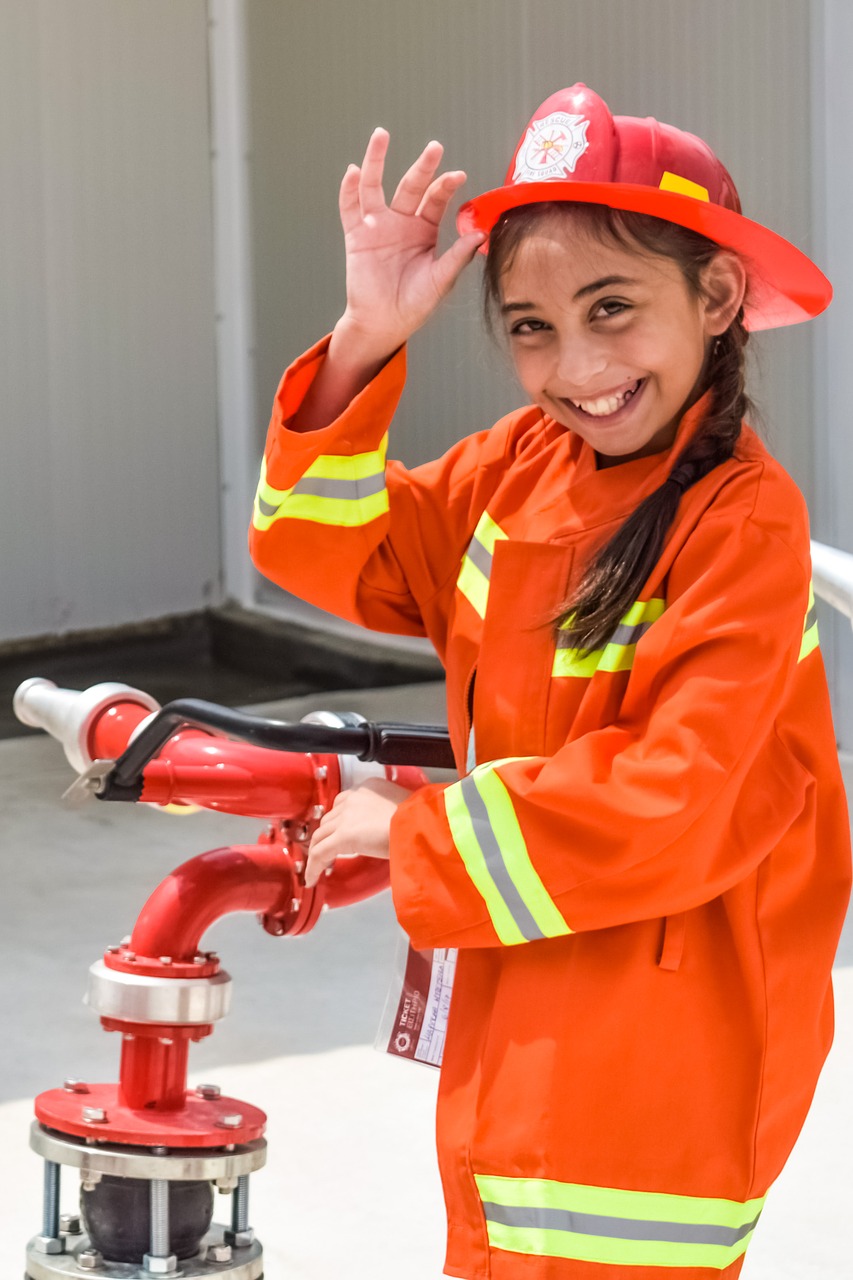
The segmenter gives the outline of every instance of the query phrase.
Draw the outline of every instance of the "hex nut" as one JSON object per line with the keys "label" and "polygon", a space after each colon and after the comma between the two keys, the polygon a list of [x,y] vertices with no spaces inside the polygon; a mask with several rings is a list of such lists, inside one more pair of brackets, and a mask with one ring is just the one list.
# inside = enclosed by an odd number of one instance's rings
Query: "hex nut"
{"label": "hex nut", "polygon": [[239,1231],[228,1229],[224,1232],[224,1237],[227,1243],[237,1248],[245,1248],[252,1244],[254,1240],[254,1230],[250,1227]]}
{"label": "hex nut", "polygon": [[227,1262],[231,1260],[232,1256],[232,1250],[230,1244],[226,1243],[216,1243],[208,1246],[206,1253],[206,1260],[217,1262]]}
{"label": "hex nut", "polygon": [[82,1229],[80,1216],[77,1214],[62,1214],[60,1217],[60,1232],[73,1235],[81,1234]]}
{"label": "hex nut", "polygon": [[149,1254],[145,1254],[143,1260],[143,1267],[150,1275],[169,1276],[176,1272],[177,1266],[177,1259],[175,1255],[170,1255],[163,1257],[155,1257]]}
{"label": "hex nut", "polygon": [[77,1264],[80,1269],[93,1270],[100,1268],[103,1262],[103,1256],[97,1249],[87,1249],[80,1252],[77,1258]]}
{"label": "hex nut", "polygon": [[64,1080],[63,1087],[67,1092],[76,1093],[89,1093],[89,1088],[87,1082],[76,1078],[69,1077]]}
{"label": "hex nut", "polygon": [[221,1089],[218,1085],[210,1083],[200,1083],[195,1090],[196,1094],[205,1099],[218,1099],[221,1095]]}
{"label": "hex nut", "polygon": [[217,1179],[215,1184],[220,1194],[228,1194],[233,1193],[239,1182],[237,1176],[229,1178],[225,1177]]}
{"label": "hex nut", "polygon": [[243,1124],[243,1115],[239,1113],[220,1116],[216,1123],[218,1127],[229,1129],[235,1129],[240,1128]]}
{"label": "hex nut", "polygon": [[82,1118],[85,1123],[106,1123],[108,1120],[107,1112],[103,1108],[97,1107],[82,1107]]}
{"label": "hex nut", "polygon": [[33,1247],[38,1253],[51,1255],[64,1253],[64,1244],[62,1240],[54,1237],[39,1235],[33,1240]]}

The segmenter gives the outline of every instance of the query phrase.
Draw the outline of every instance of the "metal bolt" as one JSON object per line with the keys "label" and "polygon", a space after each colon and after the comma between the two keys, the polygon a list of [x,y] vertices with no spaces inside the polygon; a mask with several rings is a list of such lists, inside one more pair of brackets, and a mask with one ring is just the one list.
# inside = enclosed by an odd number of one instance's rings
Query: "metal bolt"
{"label": "metal bolt", "polygon": [[174,1042],[172,1038],[166,1037],[159,1037],[158,1040],[159,1043],[165,1046],[171,1046]]}
{"label": "metal bolt", "polygon": [[221,1116],[217,1121],[217,1126],[228,1129],[235,1129],[240,1128],[243,1124],[243,1115],[238,1113]]}
{"label": "metal bolt", "polygon": [[134,962],[137,958],[135,952],[129,950],[125,952],[124,959],[130,962]]}
{"label": "metal bolt", "polygon": [[168,1148],[164,1146],[159,1145],[157,1146],[151,1146],[151,1153],[158,1156],[162,1156],[168,1154]]}
{"label": "metal bolt", "polygon": [[197,965],[203,965],[207,963],[207,957],[203,954],[200,953],[195,955],[193,959],[193,963]]}
{"label": "metal bolt", "polygon": [[299,897],[294,897],[291,901],[291,908],[292,912],[297,913],[299,910],[301,905]]}
{"label": "metal bolt", "polygon": [[84,1269],[93,1270],[99,1268],[103,1262],[103,1255],[96,1249],[91,1248],[81,1251],[77,1256],[77,1264],[79,1268]]}
{"label": "metal bolt", "polygon": [[219,954],[215,951],[207,951],[207,957],[208,961],[213,962],[219,960]]}
{"label": "metal bolt", "polygon": [[230,1245],[226,1243],[217,1243],[207,1246],[206,1259],[215,1262],[227,1262],[231,1260],[232,1256],[232,1250]]}
{"label": "metal bolt", "polygon": [[81,1182],[82,1188],[86,1191],[91,1191],[101,1182],[103,1175],[101,1172],[93,1170],[85,1170],[81,1169]]}
{"label": "metal bolt", "polygon": [[220,1194],[230,1194],[237,1188],[239,1178],[235,1177],[217,1179],[215,1184]]}
{"label": "metal bolt", "polygon": [[315,775],[318,780],[325,780],[328,776],[328,770],[327,766],[323,765],[316,768]]}
{"label": "metal bolt", "polygon": [[41,1235],[47,1239],[56,1239],[59,1235],[59,1212],[61,1164],[46,1159],[44,1166],[43,1230]]}
{"label": "metal bolt", "polygon": [[75,1078],[66,1078],[63,1083],[63,1087],[66,1091],[74,1093],[89,1093],[89,1086],[85,1081]]}
{"label": "metal bolt", "polygon": [[74,1235],[80,1234],[82,1229],[80,1216],[75,1214],[62,1214],[60,1217],[60,1232],[65,1234]]}
{"label": "metal bolt", "polygon": [[107,1112],[102,1107],[82,1107],[82,1118],[85,1123],[107,1123],[108,1119]]}
{"label": "metal bolt", "polygon": [[312,813],[313,818],[318,821],[325,815],[325,808],[322,804],[318,804],[313,806]]}
{"label": "metal bolt", "polygon": [[150,1183],[150,1256],[154,1258],[165,1258],[169,1256],[170,1234],[169,1211],[169,1182],[162,1179],[153,1179]]}
{"label": "metal bolt", "polygon": [[201,1083],[195,1089],[196,1094],[205,1099],[218,1099],[221,1095],[221,1090],[218,1085],[209,1083]]}
{"label": "metal bolt", "polygon": [[121,949],[118,944],[111,944],[106,949],[109,954],[117,954]]}
{"label": "metal bolt", "polygon": [[238,1181],[238,1185],[232,1201],[232,1230],[236,1233],[245,1233],[249,1227],[249,1175],[240,1175]]}
{"label": "metal bolt", "polygon": [[159,959],[161,964],[165,966],[172,964],[172,956],[160,956]]}

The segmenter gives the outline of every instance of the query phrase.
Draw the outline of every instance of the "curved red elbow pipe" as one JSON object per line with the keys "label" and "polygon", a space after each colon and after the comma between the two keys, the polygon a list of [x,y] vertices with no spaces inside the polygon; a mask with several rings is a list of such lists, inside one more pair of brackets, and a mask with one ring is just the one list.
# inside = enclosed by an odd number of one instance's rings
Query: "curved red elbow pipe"
{"label": "curved red elbow pipe", "polygon": [[295,875],[279,845],[250,845],[225,847],[206,852],[180,865],[156,888],[142,908],[131,936],[130,947],[139,956],[156,957],[167,955],[177,962],[193,962],[205,930],[220,917],[234,912],[273,913],[289,904],[295,893]]}

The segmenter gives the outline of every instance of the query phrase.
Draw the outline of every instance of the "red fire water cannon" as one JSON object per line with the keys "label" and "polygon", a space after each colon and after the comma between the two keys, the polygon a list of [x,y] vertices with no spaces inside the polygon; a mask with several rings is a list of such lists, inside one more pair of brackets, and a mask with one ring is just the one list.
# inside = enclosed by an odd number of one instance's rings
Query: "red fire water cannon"
{"label": "red fire water cannon", "polygon": [[[87,999],[105,1029],[121,1036],[119,1083],[94,1083],[73,1079],[37,1097],[30,1145],[44,1160],[43,1224],[27,1249],[27,1280],[53,1280],[90,1274],[114,1279],[217,1276],[225,1280],[256,1280],[264,1275],[262,1248],[249,1223],[249,1177],[266,1162],[265,1113],[206,1084],[187,1090],[189,1045],[206,1037],[229,1009],[231,981],[214,952],[202,950],[203,934],[214,921],[233,911],[255,912],[266,931],[276,936],[307,934],[324,910],[358,902],[388,887],[388,863],[365,857],[340,858],[313,889],[303,884],[307,850],[313,831],[340,791],[368,777],[382,777],[413,790],[427,782],[420,766],[454,767],[444,728],[370,723],[356,715],[319,712],[296,724],[264,719],[197,700],[179,700],[161,709],[149,695],[121,684],[101,684],[82,692],[61,689],[39,677],[19,686],[13,703],[19,720],[56,736],[80,776],[65,795],[71,802],[89,799],[205,808],[268,820],[258,843],[214,849],[183,863],[157,887],[142,909],[128,941],[110,946],[90,970]],[[80,1209],[60,1213],[61,1167],[80,1170]],[[213,1223],[213,1187],[231,1195],[230,1225]]]}

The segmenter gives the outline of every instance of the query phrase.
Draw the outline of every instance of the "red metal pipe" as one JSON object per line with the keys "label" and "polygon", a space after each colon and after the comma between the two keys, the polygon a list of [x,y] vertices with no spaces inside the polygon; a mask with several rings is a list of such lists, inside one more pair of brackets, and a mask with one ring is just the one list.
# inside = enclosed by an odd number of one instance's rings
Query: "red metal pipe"
{"label": "red metal pipe", "polygon": [[165,954],[177,961],[192,962],[204,932],[216,919],[233,912],[271,913],[284,908],[295,894],[295,876],[279,845],[241,845],[212,850],[191,859],[174,870],[153,892],[142,909],[132,933],[130,947],[140,956],[157,957]]}

